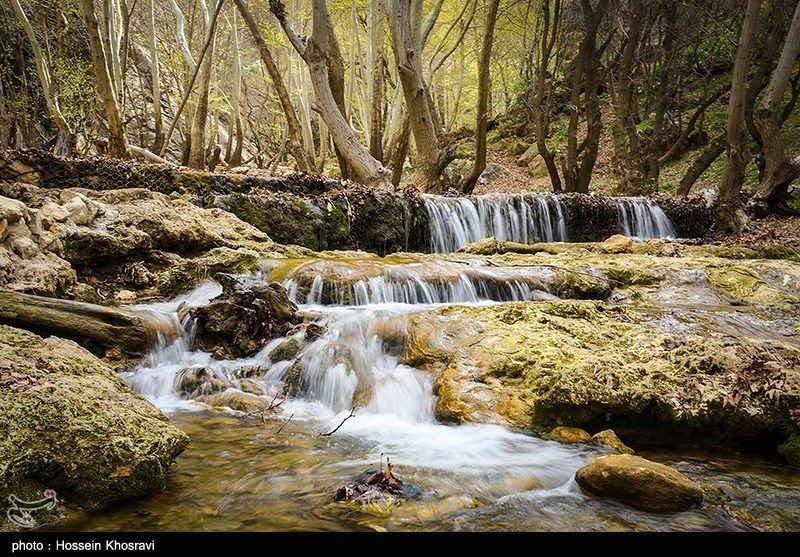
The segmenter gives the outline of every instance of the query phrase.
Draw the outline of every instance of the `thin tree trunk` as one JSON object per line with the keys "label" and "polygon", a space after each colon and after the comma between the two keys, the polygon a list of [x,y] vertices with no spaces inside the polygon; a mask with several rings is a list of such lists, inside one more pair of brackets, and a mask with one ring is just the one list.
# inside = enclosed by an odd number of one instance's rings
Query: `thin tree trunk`
{"label": "thin tree trunk", "polygon": [[[200,0],[203,9],[207,35],[208,49],[202,62],[199,74],[198,97],[190,129],[190,146],[188,164],[189,168],[200,169],[205,168],[207,159],[206,154],[206,127],[208,115],[208,105],[213,62],[213,58],[217,19],[220,9],[215,10],[214,15],[210,15],[204,1]],[[220,7],[225,0],[217,0]]]}
{"label": "thin tree trunk", "polygon": [[[232,150],[229,147],[226,157],[228,164],[233,167],[240,166],[242,159],[243,137],[243,124],[241,114],[242,64],[240,49],[239,35],[237,22],[236,11],[233,11],[233,18],[232,29],[234,37],[234,67],[232,103],[231,109],[233,114],[235,133],[235,139]],[[229,130],[229,138],[234,136]],[[229,145],[232,143],[229,139]]]}
{"label": "thin tree trunk", "polygon": [[445,152],[440,148],[438,136],[437,118],[428,88],[423,77],[421,38],[421,0],[393,0],[387,10],[391,24],[393,49],[406,104],[406,110],[410,120],[416,148],[414,182],[417,187],[429,191],[437,188],[441,173],[447,161]]}
{"label": "thin tree trunk", "polygon": [[154,137],[152,151],[156,153],[160,152],[164,143],[162,100],[160,77],[159,61],[155,31],[155,6],[156,0],[150,0],[149,13],[147,20],[148,28],[148,37],[152,83],[154,130]]}
{"label": "thin tree trunk", "polygon": [[328,35],[333,32],[326,0],[312,0],[312,34],[308,40],[304,41],[297,36],[287,21],[285,7],[281,0],[270,0],[270,8],[284,30],[290,42],[307,64],[316,99],[315,108],[326,122],[338,152],[346,159],[346,166],[352,173],[351,178],[368,185],[384,185],[388,183],[389,173],[379,161],[375,160],[358,140],[332,90],[331,81],[328,71],[330,56],[329,50],[334,42]]}
{"label": "thin tree trunk", "polygon": [[234,0],[251,34],[272,82],[282,108],[287,125],[290,151],[296,162],[298,169],[302,172],[314,172],[314,167],[308,156],[303,140],[301,126],[281,73],[265,40],[260,28],[248,8],[245,0]]}
{"label": "thin tree trunk", "polygon": [[486,23],[479,65],[478,88],[478,101],[475,137],[476,145],[476,156],[472,171],[463,184],[462,191],[466,194],[471,194],[486,166],[488,106],[491,83],[490,82],[490,70],[491,54],[494,37],[494,32],[500,0],[490,0],[486,17]]}
{"label": "thin tree trunk", "polygon": [[555,159],[555,155],[548,147],[546,141],[549,135],[549,112],[550,108],[549,99],[551,93],[546,88],[548,68],[559,31],[561,8],[561,0],[555,0],[551,9],[551,0],[544,0],[541,7],[541,14],[539,20],[540,25],[538,37],[539,43],[539,58],[536,70],[536,80],[532,110],[535,130],[537,150],[544,161],[551,181],[553,192],[559,192],[563,189]]}
{"label": "thin tree trunk", "polygon": [[404,166],[407,156],[411,133],[411,122],[409,117],[403,117],[400,130],[398,134],[396,143],[389,163],[392,174],[391,181],[393,186],[397,187],[401,182]]}
{"label": "thin tree trunk", "polygon": [[726,150],[726,143],[724,134],[712,140],[706,149],[690,166],[682,178],[676,191],[677,194],[684,197],[688,195],[692,187],[701,176]]}
{"label": "thin tree trunk", "polygon": [[727,140],[727,165],[719,189],[719,199],[716,229],[720,232],[739,232],[743,223],[739,214],[741,210],[740,192],[744,177],[746,165],[749,158],[745,137],[745,104],[747,88],[747,80],[758,23],[758,17],[762,0],[748,0],[747,9],[735,58],[726,128]]}
{"label": "thin tree trunk", "polygon": [[384,27],[385,15],[382,0],[369,0],[368,9],[368,29],[369,39],[367,57],[368,108],[369,136],[369,152],[376,160],[383,161],[383,146],[382,142],[383,132],[384,75]]}
{"label": "thin tree trunk", "polygon": [[109,153],[112,157],[121,158],[130,158],[130,151],[125,133],[121,109],[116,96],[101,38],[93,0],[81,0],[83,16],[87,31],[89,42],[97,89],[105,110],[107,123],[109,130]]}
{"label": "thin tree trunk", "polygon": [[798,3],[777,66],[773,72],[768,86],[756,114],[756,120],[763,143],[766,162],[766,174],[763,182],[750,202],[755,205],[761,204],[770,209],[774,208],[785,202],[789,184],[797,177],[797,170],[786,155],[780,130],[782,121],[781,105],[800,51],[800,3]]}
{"label": "thin tree trunk", "polygon": [[70,155],[75,149],[75,137],[60,108],[54,84],[50,72],[50,64],[41,48],[32,26],[21,6],[19,0],[11,0],[13,9],[20,24],[23,28],[31,44],[35,59],[37,71],[48,111],[58,130],[56,141],[53,152],[57,155]]}

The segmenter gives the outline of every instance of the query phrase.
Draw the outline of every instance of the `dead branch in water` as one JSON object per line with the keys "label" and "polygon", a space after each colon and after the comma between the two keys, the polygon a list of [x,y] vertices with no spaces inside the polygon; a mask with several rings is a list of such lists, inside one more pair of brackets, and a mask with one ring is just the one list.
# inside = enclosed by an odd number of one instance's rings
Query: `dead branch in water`
{"label": "dead branch in water", "polygon": [[289,422],[290,422],[294,415],[294,413],[290,415],[290,416],[279,428],[279,429],[274,432],[274,435],[278,435]]}
{"label": "dead branch in water", "polygon": [[355,412],[356,408],[355,405],[351,410],[350,414],[342,420],[336,428],[329,432],[319,434],[322,436],[330,436],[332,435],[342,427],[346,421],[355,416]]}

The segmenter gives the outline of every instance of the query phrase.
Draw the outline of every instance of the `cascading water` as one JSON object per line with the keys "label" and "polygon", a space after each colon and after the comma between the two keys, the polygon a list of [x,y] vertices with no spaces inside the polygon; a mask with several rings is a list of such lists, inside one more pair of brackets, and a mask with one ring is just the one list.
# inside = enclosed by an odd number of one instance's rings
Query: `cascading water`
{"label": "cascading water", "polygon": [[541,267],[488,268],[479,266],[440,261],[408,264],[387,265],[377,268],[361,268],[324,262],[315,262],[297,267],[283,280],[290,298],[296,303],[318,305],[343,305],[362,306],[393,303],[407,304],[476,303],[484,301],[497,302],[554,299],[547,291],[552,280],[552,269]]}
{"label": "cascading water", "polygon": [[[422,195],[428,217],[432,252],[451,253],[470,243],[493,236],[498,240],[530,244],[536,242],[569,242],[564,204],[557,194],[489,194],[473,197],[449,197],[433,195]],[[620,232],[636,239],[676,238],[675,230],[667,215],[654,200],[643,197],[610,197],[611,210],[616,207],[617,226]]]}
{"label": "cascading water", "polygon": [[636,239],[675,238],[676,234],[672,223],[663,210],[653,200],[642,197],[620,197],[615,199],[618,215],[619,224],[622,233]]}
{"label": "cascading water", "polygon": [[429,218],[432,251],[442,253],[453,252],[470,243],[492,236],[499,240],[523,243],[567,241],[566,222],[562,204],[557,196],[550,194],[488,194],[475,197],[448,197],[433,195],[422,195]]}
{"label": "cascading water", "polygon": [[[143,364],[123,376],[131,386],[160,407],[170,411],[198,408],[195,402],[182,400],[179,390],[180,376],[188,369],[203,368],[239,388],[240,371],[246,367],[262,370],[256,381],[263,386],[265,399],[283,391],[293,393],[282,406],[283,412],[319,431],[330,430],[357,406],[357,415],[342,426],[335,438],[348,438],[373,455],[384,453],[392,455],[392,461],[412,469],[427,468],[458,477],[475,486],[488,482],[502,495],[517,492],[522,485],[550,488],[568,485],[573,473],[588,457],[587,451],[550,443],[497,426],[483,425],[450,426],[437,423],[435,416],[434,374],[402,364],[400,352],[387,347],[384,339],[405,330],[405,318],[410,312],[424,310],[431,304],[458,301],[466,303],[491,303],[492,293],[496,299],[530,299],[537,290],[535,279],[502,292],[482,289],[474,277],[463,274],[448,287],[438,286],[419,277],[432,270],[418,269],[417,277],[408,267],[379,274],[363,282],[355,281],[347,291],[356,305],[321,305],[321,292],[332,290],[320,276],[313,280],[299,311],[320,326],[319,335],[307,340],[303,331],[275,340],[250,358],[232,361],[214,360],[209,353],[189,351],[191,326],[184,340],[158,347]],[[205,300],[218,291],[207,284],[174,303],[148,306],[161,311],[174,313],[179,307]],[[289,340],[296,340],[303,346],[293,360],[271,362],[270,355],[276,347]],[[300,289],[297,279],[284,275],[283,282],[296,297]],[[486,279],[491,271],[478,269]],[[396,282],[401,275],[408,280]]]}

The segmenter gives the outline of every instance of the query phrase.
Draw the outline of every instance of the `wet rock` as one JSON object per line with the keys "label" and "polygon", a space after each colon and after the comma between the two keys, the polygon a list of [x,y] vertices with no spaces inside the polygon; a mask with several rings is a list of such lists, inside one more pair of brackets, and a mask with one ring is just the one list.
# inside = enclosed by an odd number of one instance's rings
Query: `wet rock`
{"label": "wet rock", "polygon": [[611,498],[640,509],[655,512],[666,512],[686,510],[702,503],[704,494],[700,485],[685,476],[674,468],[630,455],[612,455],[599,458],[577,471],[575,478],[577,483],[584,489],[598,496]]}
{"label": "wet rock", "polygon": [[[483,307],[445,307],[409,315],[403,362],[435,374],[436,413],[447,420],[492,422],[542,432],[564,423],[585,426],[609,419],[627,424],[623,431],[628,439],[687,436],[744,443],[778,432],[788,433],[787,424],[795,423],[800,401],[798,390],[800,350],[786,344],[766,346],[757,338],[750,338],[750,328],[723,341],[712,332],[667,332],[632,309],[591,301],[512,303]],[[780,385],[780,396],[767,394],[774,388],[767,385]]]}
{"label": "wet rock", "polygon": [[286,332],[291,325],[297,321],[296,307],[289,299],[285,289],[277,283],[266,283],[260,280],[219,273],[214,277],[223,286],[223,293],[205,306],[192,309],[190,314],[197,319],[196,345],[208,349],[215,347],[221,355],[233,358],[247,356],[263,348],[267,341]]}
{"label": "wet rock", "polygon": [[222,392],[200,397],[197,400],[213,407],[224,408],[229,408],[233,410],[249,414],[257,413],[265,411],[269,408],[269,401],[259,396],[231,388]]}
{"label": "wet rock", "polygon": [[613,430],[608,429],[597,433],[591,437],[590,442],[597,445],[609,448],[621,454],[632,454],[635,452],[621,441]]}
{"label": "wet rock", "polygon": [[11,492],[22,498],[39,499],[44,488],[54,489],[67,504],[90,510],[101,508],[118,501],[142,496],[162,490],[166,484],[168,467],[189,442],[187,436],[172,426],[164,415],[143,398],[132,392],[112,370],[90,353],[73,342],[54,337],[44,339],[32,333],[0,325],[0,440],[0,496],[4,501]]}
{"label": "wet rock", "polygon": [[248,379],[242,379],[240,382],[240,391],[258,396],[262,396],[265,394],[265,390],[263,386],[259,383],[255,381]]}
{"label": "wet rock", "polygon": [[269,355],[270,361],[274,363],[294,359],[297,355],[302,347],[300,341],[296,338],[289,338],[271,351]]}
{"label": "wet rock", "polygon": [[354,483],[341,487],[334,493],[333,501],[349,502],[358,505],[360,511],[379,516],[389,516],[395,507],[401,504],[402,500],[417,497],[421,492],[416,486],[404,482],[393,474],[391,463],[380,471],[371,470],[363,473],[356,478]]}
{"label": "wet rock", "polygon": [[191,399],[224,391],[234,386],[229,380],[212,370],[205,368],[189,368],[179,373],[177,380],[177,390],[188,395]]}
{"label": "wet rock", "polygon": [[582,429],[573,427],[559,426],[550,431],[549,433],[543,436],[543,439],[569,444],[576,443],[588,443],[593,438],[589,433]]}
{"label": "wet rock", "polygon": [[610,237],[597,245],[597,251],[601,253],[617,254],[624,253],[631,253],[634,244],[632,239],[623,235],[618,234]]}

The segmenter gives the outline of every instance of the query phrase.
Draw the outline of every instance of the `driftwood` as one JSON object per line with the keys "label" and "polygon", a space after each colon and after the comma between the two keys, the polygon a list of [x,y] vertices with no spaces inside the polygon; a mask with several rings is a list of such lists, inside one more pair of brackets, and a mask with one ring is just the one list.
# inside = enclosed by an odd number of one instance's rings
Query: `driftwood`
{"label": "driftwood", "polygon": [[128,353],[139,354],[149,349],[158,339],[159,334],[177,338],[181,334],[179,325],[150,312],[115,308],[93,304],[38,296],[9,291],[0,290],[0,323],[30,330],[40,334],[50,334],[76,340],[88,341],[106,347],[119,347]]}

